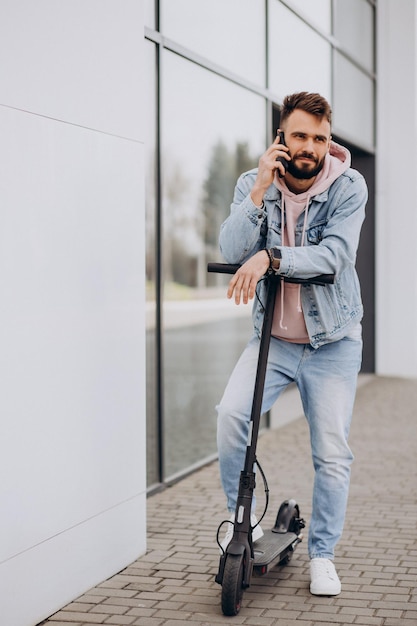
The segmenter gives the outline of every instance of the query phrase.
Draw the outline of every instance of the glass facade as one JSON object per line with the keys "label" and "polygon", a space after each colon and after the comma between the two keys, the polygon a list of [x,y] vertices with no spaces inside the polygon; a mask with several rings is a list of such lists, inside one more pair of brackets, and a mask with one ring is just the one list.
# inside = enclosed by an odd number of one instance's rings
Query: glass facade
{"label": "glass facade", "polygon": [[200,66],[185,60],[172,52],[165,51],[162,66],[162,162],[163,194],[162,219],[163,229],[162,261],[164,281],[163,305],[164,353],[163,385],[165,410],[164,428],[165,470],[169,477],[216,451],[215,404],[220,398],[226,378],[250,332],[249,309],[245,318],[223,321],[225,304],[225,279],[207,275],[207,262],[220,260],[217,243],[220,226],[227,216],[235,182],[240,172],[255,166],[263,150],[265,131],[265,104],[262,98]]}
{"label": "glass facade", "polygon": [[161,29],[164,35],[213,63],[247,80],[263,86],[265,82],[265,2],[260,0],[199,0],[161,0]]}
{"label": "glass facade", "polygon": [[341,44],[358,63],[370,72],[374,72],[375,59],[374,14],[374,6],[366,0],[351,0],[347,3],[343,0],[335,0],[334,17],[334,35]]}
{"label": "glass facade", "polygon": [[374,142],[374,81],[366,74],[351,63],[342,55],[336,51],[334,57],[334,98],[333,105],[334,111],[333,126],[340,135],[340,129],[343,129],[343,134],[348,137],[355,143],[360,143],[365,147],[372,149]]}
{"label": "glass facade", "polygon": [[147,81],[148,89],[147,93],[146,124],[145,176],[146,244],[146,369],[147,383],[146,387],[147,425],[147,480],[149,485],[159,482],[159,443],[160,439],[158,413],[159,413],[158,394],[157,321],[157,283],[157,226],[158,168],[157,147],[158,135],[157,131],[158,125],[157,121],[158,111],[157,48],[153,43],[146,41],[145,46]]}
{"label": "glass facade", "polygon": [[331,46],[329,42],[298,17],[284,5],[275,0],[271,0],[269,9],[268,38],[269,46],[268,65],[269,89],[281,99],[287,94],[302,91],[318,92],[331,101]]}
{"label": "glass facade", "polygon": [[[372,151],[374,143],[374,77],[373,54],[374,2],[363,0],[348,2],[351,13],[345,17],[346,3],[328,0],[285,0],[216,0],[196,2],[192,0],[146,0],[147,97],[146,198],[147,270],[147,439],[149,488],[175,479],[216,455],[216,407],[230,372],[251,333],[250,306],[237,307],[225,297],[228,277],[206,273],[207,262],[221,260],[218,249],[219,227],[228,214],[236,180],[242,172],[255,166],[273,136],[273,115],[285,94],[300,90],[319,91],[332,102],[338,137],[344,137],[359,148]],[[360,23],[360,47],[351,44],[351,29]]]}
{"label": "glass facade", "polygon": [[331,34],[332,20],[332,0],[307,0],[292,0],[290,5],[296,9],[299,15],[304,17],[310,23],[314,24],[327,34]]}
{"label": "glass facade", "polygon": [[156,5],[154,0],[145,0],[144,5],[144,22],[146,26],[152,29],[156,29],[156,19],[155,21],[156,13]]}

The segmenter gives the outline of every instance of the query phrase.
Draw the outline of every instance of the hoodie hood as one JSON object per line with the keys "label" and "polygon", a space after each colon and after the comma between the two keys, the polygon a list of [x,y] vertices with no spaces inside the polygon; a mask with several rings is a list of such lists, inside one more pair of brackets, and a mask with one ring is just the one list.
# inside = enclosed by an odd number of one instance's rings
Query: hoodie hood
{"label": "hoodie hood", "polygon": [[343,146],[331,140],[329,152],[326,155],[323,167],[317,176],[312,186],[306,191],[300,194],[296,194],[290,191],[286,185],[284,179],[281,179],[276,173],[274,183],[279,190],[287,196],[293,197],[297,202],[304,203],[307,199],[326,191],[334,181],[350,167],[351,163],[351,156],[349,151]]}

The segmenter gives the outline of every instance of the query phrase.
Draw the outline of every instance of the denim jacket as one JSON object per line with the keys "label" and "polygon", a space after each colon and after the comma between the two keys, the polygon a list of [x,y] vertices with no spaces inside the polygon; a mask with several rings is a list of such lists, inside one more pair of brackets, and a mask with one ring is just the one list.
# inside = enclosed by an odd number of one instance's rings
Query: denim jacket
{"label": "denim jacket", "polygon": [[[330,185],[327,190],[311,198],[308,213],[304,245],[301,247],[301,234],[303,229],[304,211],[297,220],[295,247],[281,246],[281,193],[273,183],[265,193],[263,210],[257,209],[249,195],[256,178],[257,168],[240,176],[236,186],[230,214],[222,225],[219,239],[221,251],[226,263],[241,264],[257,252],[265,248],[279,247],[282,255],[279,274],[288,277],[309,278],[319,274],[335,274],[334,284],[324,286],[301,285],[301,303],[311,345],[316,348],[347,336],[362,319],[363,311],[359,282],[355,267],[356,256],[361,227],[365,216],[365,207],[368,195],[366,183],[362,175],[353,168],[349,168]],[[255,331],[260,337],[264,310],[262,303],[266,302],[266,288],[263,280],[258,285],[258,298],[254,299],[253,318]]]}

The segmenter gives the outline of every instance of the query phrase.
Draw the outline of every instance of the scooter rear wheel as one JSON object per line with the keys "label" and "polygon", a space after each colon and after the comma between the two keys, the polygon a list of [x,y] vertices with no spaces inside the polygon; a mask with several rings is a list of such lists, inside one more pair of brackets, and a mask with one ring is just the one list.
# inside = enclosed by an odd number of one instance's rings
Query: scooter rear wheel
{"label": "scooter rear wheel", "polygon": [[228,554],[226,558],[222,584],[222,590],[221,603],[223,614],[227,616],[233,616],[237,615],[241,607],[243,591],[244,555],[238,555]]}

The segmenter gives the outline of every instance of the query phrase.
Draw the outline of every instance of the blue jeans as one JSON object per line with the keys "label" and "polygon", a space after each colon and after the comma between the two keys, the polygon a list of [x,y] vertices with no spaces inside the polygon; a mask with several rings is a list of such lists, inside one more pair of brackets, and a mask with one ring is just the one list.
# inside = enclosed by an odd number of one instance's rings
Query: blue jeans
{"label": "blue jeans", "polygon": [[[347,443],[362,353],[361,325],[358,325],[350,335],[336,342],[314,349],[308,344],[294,344],[271,337],[262,409],[263,413],[268,411],[288,384],[294,381],[299,389],[304,411],[309,427],[312,456],[315,473],[312,507],[312,515],[309,527],[308,549],[310,558],[334,558],[334,549],[342,533],[347,505],[350,477],[350,467],[354,457]],[[235,512],[240,473],[244,465],[259,347],[259,340],[255,335],[248,343],[231,376],[218,409],[218,448],[221,480],[227,499],[228,511]]]}

